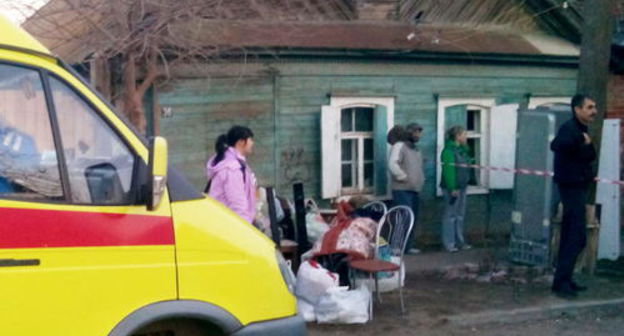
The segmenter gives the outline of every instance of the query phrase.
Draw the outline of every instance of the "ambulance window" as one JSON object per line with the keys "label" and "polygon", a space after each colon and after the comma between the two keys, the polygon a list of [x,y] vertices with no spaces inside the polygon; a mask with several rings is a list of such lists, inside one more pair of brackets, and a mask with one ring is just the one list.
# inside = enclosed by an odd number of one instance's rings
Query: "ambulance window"
{"label": "ambulance window", "polygon": [[132,202],[132,179],[135,161],[135,157],[126,145],[104,120],[72,89],[56,78],[50,76],[50,85],[56,114],[58,121],[70,186],[72,202],[82,204],[127,204]]}
{"label": "ambulance window", "polygon": [[0,64],[0,198],[12,198],[32,200],[48,200],[52,199],[61,200],[63,196],[62,188],[51,125],[41,78],[38,71],[6,64]]}

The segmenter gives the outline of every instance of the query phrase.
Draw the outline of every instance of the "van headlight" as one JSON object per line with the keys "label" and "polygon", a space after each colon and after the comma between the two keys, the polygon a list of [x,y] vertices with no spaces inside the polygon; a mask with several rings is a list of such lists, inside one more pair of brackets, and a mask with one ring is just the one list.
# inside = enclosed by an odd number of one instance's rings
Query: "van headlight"
{"label": "van headlight", "polygon": [[294,290],[295,286],[296,278],[289,264],[278,250],[276,250],[276,256],[280,271],[283,278],[290,292],[294,294]]}

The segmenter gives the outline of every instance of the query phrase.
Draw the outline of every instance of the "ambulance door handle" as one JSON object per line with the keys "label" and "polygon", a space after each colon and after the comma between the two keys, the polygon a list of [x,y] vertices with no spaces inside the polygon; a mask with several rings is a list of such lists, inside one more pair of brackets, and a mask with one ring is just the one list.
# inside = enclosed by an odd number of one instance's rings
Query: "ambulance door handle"
{"label": "ambulance door handle", "polygon": [[9,267],[28,266],[39,266],[40,264],[40,259],[0,259],[0,267]]}

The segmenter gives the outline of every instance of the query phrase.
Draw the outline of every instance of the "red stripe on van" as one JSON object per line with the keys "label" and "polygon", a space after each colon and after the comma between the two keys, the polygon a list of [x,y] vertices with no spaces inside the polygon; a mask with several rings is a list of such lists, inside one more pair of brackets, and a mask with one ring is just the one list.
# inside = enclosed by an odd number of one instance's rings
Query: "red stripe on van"
{"label": "red stripe on van", "polygon": [[175,242],[173,224],[171,217],[121,214],[26,209],[0,208],[0,248],[31,248],[54,247],[87,247],[120,246],[166,245],[171,245]]}

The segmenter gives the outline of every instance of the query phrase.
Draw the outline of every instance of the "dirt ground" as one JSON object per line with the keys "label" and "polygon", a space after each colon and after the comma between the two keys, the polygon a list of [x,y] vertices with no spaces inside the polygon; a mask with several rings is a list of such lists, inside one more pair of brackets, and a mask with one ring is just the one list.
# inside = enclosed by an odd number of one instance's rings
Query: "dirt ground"
{"label": "dirt ground", "polygon": [[452,336],[467,335],[492,336],[548,336],[552,335],[563,336],[585,336],[589,335],[598,336],[611,336],[624,334],[624,317],[621,313],[601,314],[586,314],[579,316],[566,316],[556,319],[552,319],[511,324],[492,324],[466,330],[452,330],[444,335]]}
{"label": "dirt ground", "polygon": [[563,316],[559,318],[554,318],[542,320],[534,320],[517,323],[495,324],[480,325],[476,327],[462,328],[448,326],[437,329],[425,330],[421,330],[417,332],[409,332],[404,335],[461,336],[469,335],[482,336],[550,336],[554,335],[559,336],[608,336],[623,335],[624,317],[621,312],[605,314],[599,313],[584,314],[577,316]]}
{"label": "dirt ground", "polygon": [[[624,324],[624,316],[621,314],[586,314],[581,316],[567,317],[562,317],[557,319],[535,320],[520,323],[494,324],[483,325],[476,327],[462,328],[458,327],[446,326],[435,327],[430,329],[422,328],[400,331],[383,331],[385,335],[408,335],[431,336],[525,336],[586,336],[590,335],[595,336],[614,336],[624,334],[623,328]],[[359,335],[361,332],[354,330],[330,335]],[[315,330],[310,335],[329,335]]]}
{"label": "dirt ground", "polygon": [[[481,283],[472,281],[446,280],[431,276],[418,278],[408,276],[405,294],[408,312],[403,316],[400,311],[397,293],[387,293],[383,295],[383,304],[376,303],[374,320],[364,325],[319,325],[315,323],[309,324],[311,336],[356,335],[360,336],[377,335],[522,335],[613,335],[624,334],[622,314],[597,320],[590,317],[586,322],[581,316],[565,323],[565,317],[558,323],[557,319],[542,321],[538,323],[518,323],[507,326],[488,325],[476,327],[457,326],[450,322],[448,318],[482,312],[499,311],[566,303],[566,301],[551,295],[548,284],[528,284],[524,285]],[[574,301],[614,299],[624,297],[624,279],[620,277],[593,277],[580,279],[591,288]],[[585,327],[593,329],[597,333],[577,333]],[[577,324],[583,328],[572,328]],[[619,322],[619,328],[614,329]]]}

